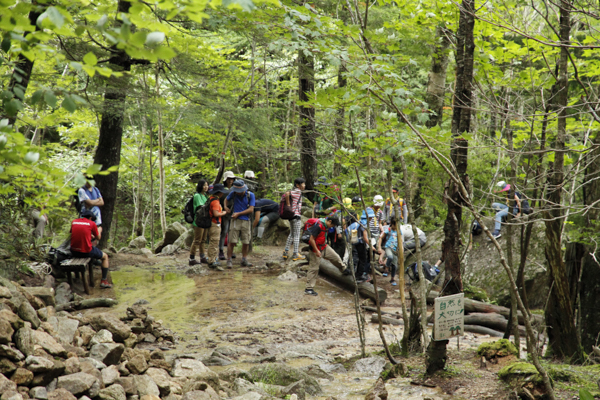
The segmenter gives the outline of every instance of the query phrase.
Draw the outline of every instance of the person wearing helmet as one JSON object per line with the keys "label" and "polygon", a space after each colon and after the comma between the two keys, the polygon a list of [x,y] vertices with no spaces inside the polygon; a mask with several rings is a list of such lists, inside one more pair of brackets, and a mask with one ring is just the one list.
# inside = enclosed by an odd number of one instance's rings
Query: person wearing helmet
{"label": "person wearing helmet", "polygon": [[[500,188],[501,188],[500,193],[506,192],[506,204],[494,202],[491,206],[497,212],[494,218],[495,222],[494,231],[491,233],[495,240],[501,237],[501,223],[503,218],[507,216],[509,212],[510,196],[511,185],[506,183],[505,181],[500,181],[495,185]],[[515,206],[513,212],[514,216],[518,218],[521,214],[521,201],[522,195],[515,190],[514,193]]]}

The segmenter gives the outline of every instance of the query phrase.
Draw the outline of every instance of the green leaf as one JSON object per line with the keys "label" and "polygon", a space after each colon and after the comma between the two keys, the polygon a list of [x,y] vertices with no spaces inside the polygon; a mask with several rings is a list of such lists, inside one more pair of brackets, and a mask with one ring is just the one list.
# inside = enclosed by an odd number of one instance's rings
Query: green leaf
{"label": "green leaf", "polygon": [[77,36],[81,36],[85,31],[85,26],[81,25],[78,25],[75,29],[75,33]]}
{"label": "green leaf", "polygon": [[165,38],[165,34],[162,32],[150,32],[146,37],[145,44],[148,45],[155,45],[161,43]]}
{"label": "green leaf", "polygon": [[579,392],[579,396],[580,400],[594,400],[594,396],[588,391],[585,389],[580,389]]}
{"label": "green leaf", "polygon": [[52,90],[46,90],[44,94],[44,99],[47,104],[52,108],[55,108],[57,103],[57,99],[55,95]]}
{"label": "green leaf", "polygon": [[65,21],[64,17],[56,7],[51,6],[46,9],[46,11],[38,17],[37,21],[37,25],[40,27],[44,20],[48,19],[55,27],[60,28],[62,27]]}
{"label": "green leaf", "polygon": [[108,21],[108,18],[106,14],[105,14],[98,20],[96,26],[100,29],[104,28],[104,27]]}
{"label": "green leaf", "polygon": [[26,164],[32,164],[36,163],[39,159],[40,156],[38,152],[28,152],[25,156],[23,160]]}
{"label": "green leaf", "polygon": [[135,45],[139,47],[143,46],[146,40],[146,32],[142,31],[138,31],[133,35],[131,37],[130,42]]}
{"label": "green leaf", "polygon": [[95,66],[97,63],[97,57],[92,52],[88,52],[83,58],[83,61],[87,64],[93,66]]}
{"label": "green leaf", "polygon": [[15,96],[14,95],[11,91],[5,90],[0,95],[0,100],[6,101],[11,99]]}
{"label": "green leaf", "polygon": [[61,105],[64,108],[68,111],[72,113],[72,112],[76,111],[77,107],[77,106],[74,100],[69,96],[65,97]]}
{"label": "green leaf", "polygon": [[1,47],[4,52],[8,52],[10,50],[11,46],[11,38],[10,33],[6,33],[4,36],[3,41],[2,39]]}
{"label": "green leaf", "polygon": [[158,58],[168,60],[174,57],[175,57],[176,54],[174,50],[167,46],[158,46],[154,51],[154,52]]}
{"label": "green leaf", "polygon": [[84,175],[80,173],[78,173],[75,177],[74,181],[75,181],[76,186],[79,187],[84,186],[87,181]]}
{"label": "green leaf", "polygon": [[8,140],[6,135],[0,135],[0,150],[4,149],[4,148],[6,145]]}
{"label": "green leaf", "polygon": [[100,172],[102,168],[102,165],[100,164],[94,164],[87,168],[87,169],[85,172],[86,175],[94,175]]}
{"label": "green leaf", "polygon": [[23,105],[21,101],[17,99],[13,99],[6,103],[5,102],[4,108],[6,112],[9,116],[15,116],[18,112],[19,111],[23,109]]}

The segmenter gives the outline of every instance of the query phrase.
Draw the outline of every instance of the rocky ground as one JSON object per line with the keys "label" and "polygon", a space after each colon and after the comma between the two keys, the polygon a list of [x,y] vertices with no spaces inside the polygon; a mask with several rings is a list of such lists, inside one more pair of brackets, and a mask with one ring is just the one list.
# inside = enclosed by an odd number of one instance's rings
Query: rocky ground
{"label": "rocky ground", "polygon": [[[460,351],[455,340],[449,344],[448,370],[431,378],[424,378],[424,358],[418,355],[407,358],[396,357],[400,364],[394,368],[381,353],[382,348],[376,324],[366,323],[366,358],[361,358],[353,295],[324,278],[317,283],[318,297],[304,296],[303,263],[282,263],[279,247],[257,246],[250,259],[255,267],[242,269],[237,261],[232,269],[220,273],[202,266],[188,267],[186,251],[175,249],[158,256],[139,249],[135,243],[129,249],[110,256],[114,289],[100,290],[97,284],[89,296],[83,294],[81,283],[76,280],[72,289],[66,282],[49,277],[15,282],[0,277],[0,399],[157,400],[234,399],[238,400],[323,398],[352,399],[509,399],[517,392],[498,378],[498,371],[517,360],[513,354],[492,354],[484,365],[476,347],[492,339],[467,333],[460,339]],[[110,308],[78,309],[87,298],[116,299],[120,303]],[[394,287],[383,281],[388,294],[383,310],[396,313],[400,302]],[[397,344],[402,334],[402,327],[384,326],[387,343]],[[572,398],[573,390],[560,391],[560,398]],[[529,371],[524,378],[536,375]]]}

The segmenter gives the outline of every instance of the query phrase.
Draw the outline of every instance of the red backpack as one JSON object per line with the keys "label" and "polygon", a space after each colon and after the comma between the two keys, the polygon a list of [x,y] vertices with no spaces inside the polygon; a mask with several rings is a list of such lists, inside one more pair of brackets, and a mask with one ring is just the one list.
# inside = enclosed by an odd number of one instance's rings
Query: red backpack
{"label": "red backpack", "polygon": [[[319,224],[319,226],[321,230],[321,232],[325,232],[327,230],[320,221],[319,218],[311,218],[309,219],[308,219],[304,226],[304,230],[301,239],[302,242],[308,244],[310,239],[311,233],[310,235],[309,229],[311,229],[315,224]],[[316,243],[321,245],[325,243],[325,239],[323,235],[323,243]]]}

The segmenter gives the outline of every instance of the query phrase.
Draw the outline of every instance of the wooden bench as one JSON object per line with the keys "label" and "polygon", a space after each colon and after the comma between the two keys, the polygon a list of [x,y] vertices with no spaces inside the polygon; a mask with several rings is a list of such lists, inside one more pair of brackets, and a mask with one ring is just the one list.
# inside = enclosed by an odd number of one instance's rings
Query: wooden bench
{"label": "wooden bench", "polygon": [[[68,283],[71,287],[73,286],[71,272],[74,272],[79,275],[83,283],[85,293],[89,295],[90,291],[89,286],[94,287],[92,259],[90,258],[71,258],[60,263],[61,270],[67,274]],[[85,279],[86,266],[88,271],[89,285],[88,284],[88,280]]]}

